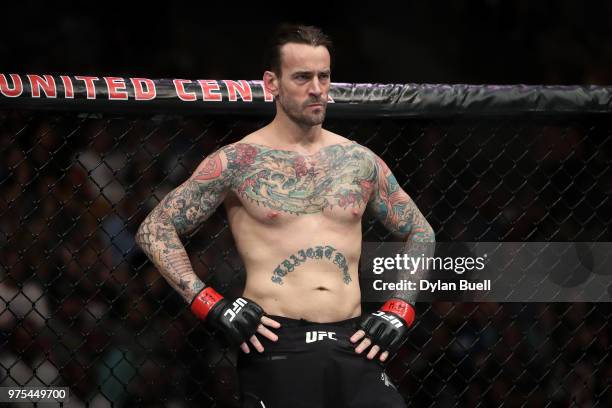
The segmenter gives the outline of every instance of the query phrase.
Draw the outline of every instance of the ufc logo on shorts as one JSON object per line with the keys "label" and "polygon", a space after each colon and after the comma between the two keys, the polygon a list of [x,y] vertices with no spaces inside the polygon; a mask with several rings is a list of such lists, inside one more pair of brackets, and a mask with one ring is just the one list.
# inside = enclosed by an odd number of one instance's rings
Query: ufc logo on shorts
{"label": "ufc logo on shorts", "polygon": [[328,338],[332,340],[337,340],[335,336],[335,332],[317,331],[309,331],[311,332],[306,332],[306,343],[311,343],[322,340],[326,338]]}
{"label": "ufc logo on shorts", "polygon": [[381,317],[384,319],[388,321],[394,326],[397,328],[399,328],[403,327],[403,325],[401,321],[396,317],[392,315],[386,313],[382,311],[378,311],[372,314],[375,316]]}
{"label": "ufc logo on shorts", "polygon": [[243,298],[237,298],[233,303],[231,309],[227,309],[224,314],[225,315],[230,315],[229,319],[230,323],[236,316],[247,303]]}

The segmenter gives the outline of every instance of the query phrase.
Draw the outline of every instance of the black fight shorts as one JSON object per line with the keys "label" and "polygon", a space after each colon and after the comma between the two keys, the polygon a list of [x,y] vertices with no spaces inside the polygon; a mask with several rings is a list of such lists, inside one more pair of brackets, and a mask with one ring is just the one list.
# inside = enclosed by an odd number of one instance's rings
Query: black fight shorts
{"label": "black fight shorts", "polygon": [[278,342],[273,342],[262,336],[257,335],[265,349],[260,355],[249,342],[250,353],[246,354],[239,350],[238,371],[243,400],[243,407],[274,408],[346,408],[391,408],[406,407],[405,401],[396,389],[375,359],[369,361],[365,356],[367,350],[359,354],[354,353],[355,346],[348,340],[357,329],[359,318],[331,323],[318,323],[275,316],[268,316],[282,324],[280,329],[272,329],[279,337]]}

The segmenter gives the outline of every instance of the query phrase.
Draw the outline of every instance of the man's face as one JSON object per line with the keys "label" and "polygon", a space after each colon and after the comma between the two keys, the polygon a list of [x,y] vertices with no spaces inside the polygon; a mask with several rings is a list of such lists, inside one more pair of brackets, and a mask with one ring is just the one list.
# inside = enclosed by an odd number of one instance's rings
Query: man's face
{"label": "man's face", "polygon": [[278,82],[278,92],[277,99],[279,108],[283,109],[289,118],[298,124],[306,126],[314,126],[322,124],[325,118],[326,108],[330,83],[330,55],[326,47],[320,46],[315,47],[305,44],[287,43],[281,49],[281,75]]}

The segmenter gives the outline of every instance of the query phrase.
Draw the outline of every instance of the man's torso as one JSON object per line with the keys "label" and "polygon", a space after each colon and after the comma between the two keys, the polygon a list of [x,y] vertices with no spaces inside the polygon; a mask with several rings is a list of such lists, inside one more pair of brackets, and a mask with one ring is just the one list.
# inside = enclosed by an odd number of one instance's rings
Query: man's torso
{"label": "man's torso", "polygon": [[239,252],[247,270],[247,279],[244,295],[261,305],[266,313],[313,321],[336,321],[360,315],[360,292],[358,278],[358,264],[361,247],[361,219],[371,195],[375,177],[375,161],[372,153],[358,144],[328,132],[330,143],[311,155],[279,149],[256,143],[258,139],[246,137],[225,150],[233,166],[232,191],[226,196],[225,204],[231,229]]}

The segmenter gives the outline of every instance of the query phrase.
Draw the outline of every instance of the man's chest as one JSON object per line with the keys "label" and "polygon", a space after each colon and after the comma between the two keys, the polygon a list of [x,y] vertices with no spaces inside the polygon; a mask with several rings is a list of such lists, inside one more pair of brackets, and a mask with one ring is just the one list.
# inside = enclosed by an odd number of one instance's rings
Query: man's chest
{"label": "man's chest", "polygon": [[258,207],[274,211],[297,215],[318,213],[331,214],[365,208],[372,192],[375,175],[373,162],[366,157],[362,151],[352,148],[332,146],[314,155],[304,155],[294,152],[266,149],[249,149],[245,154],[235,172],[233,178],[232,189],[245,207],[254,211]]}

